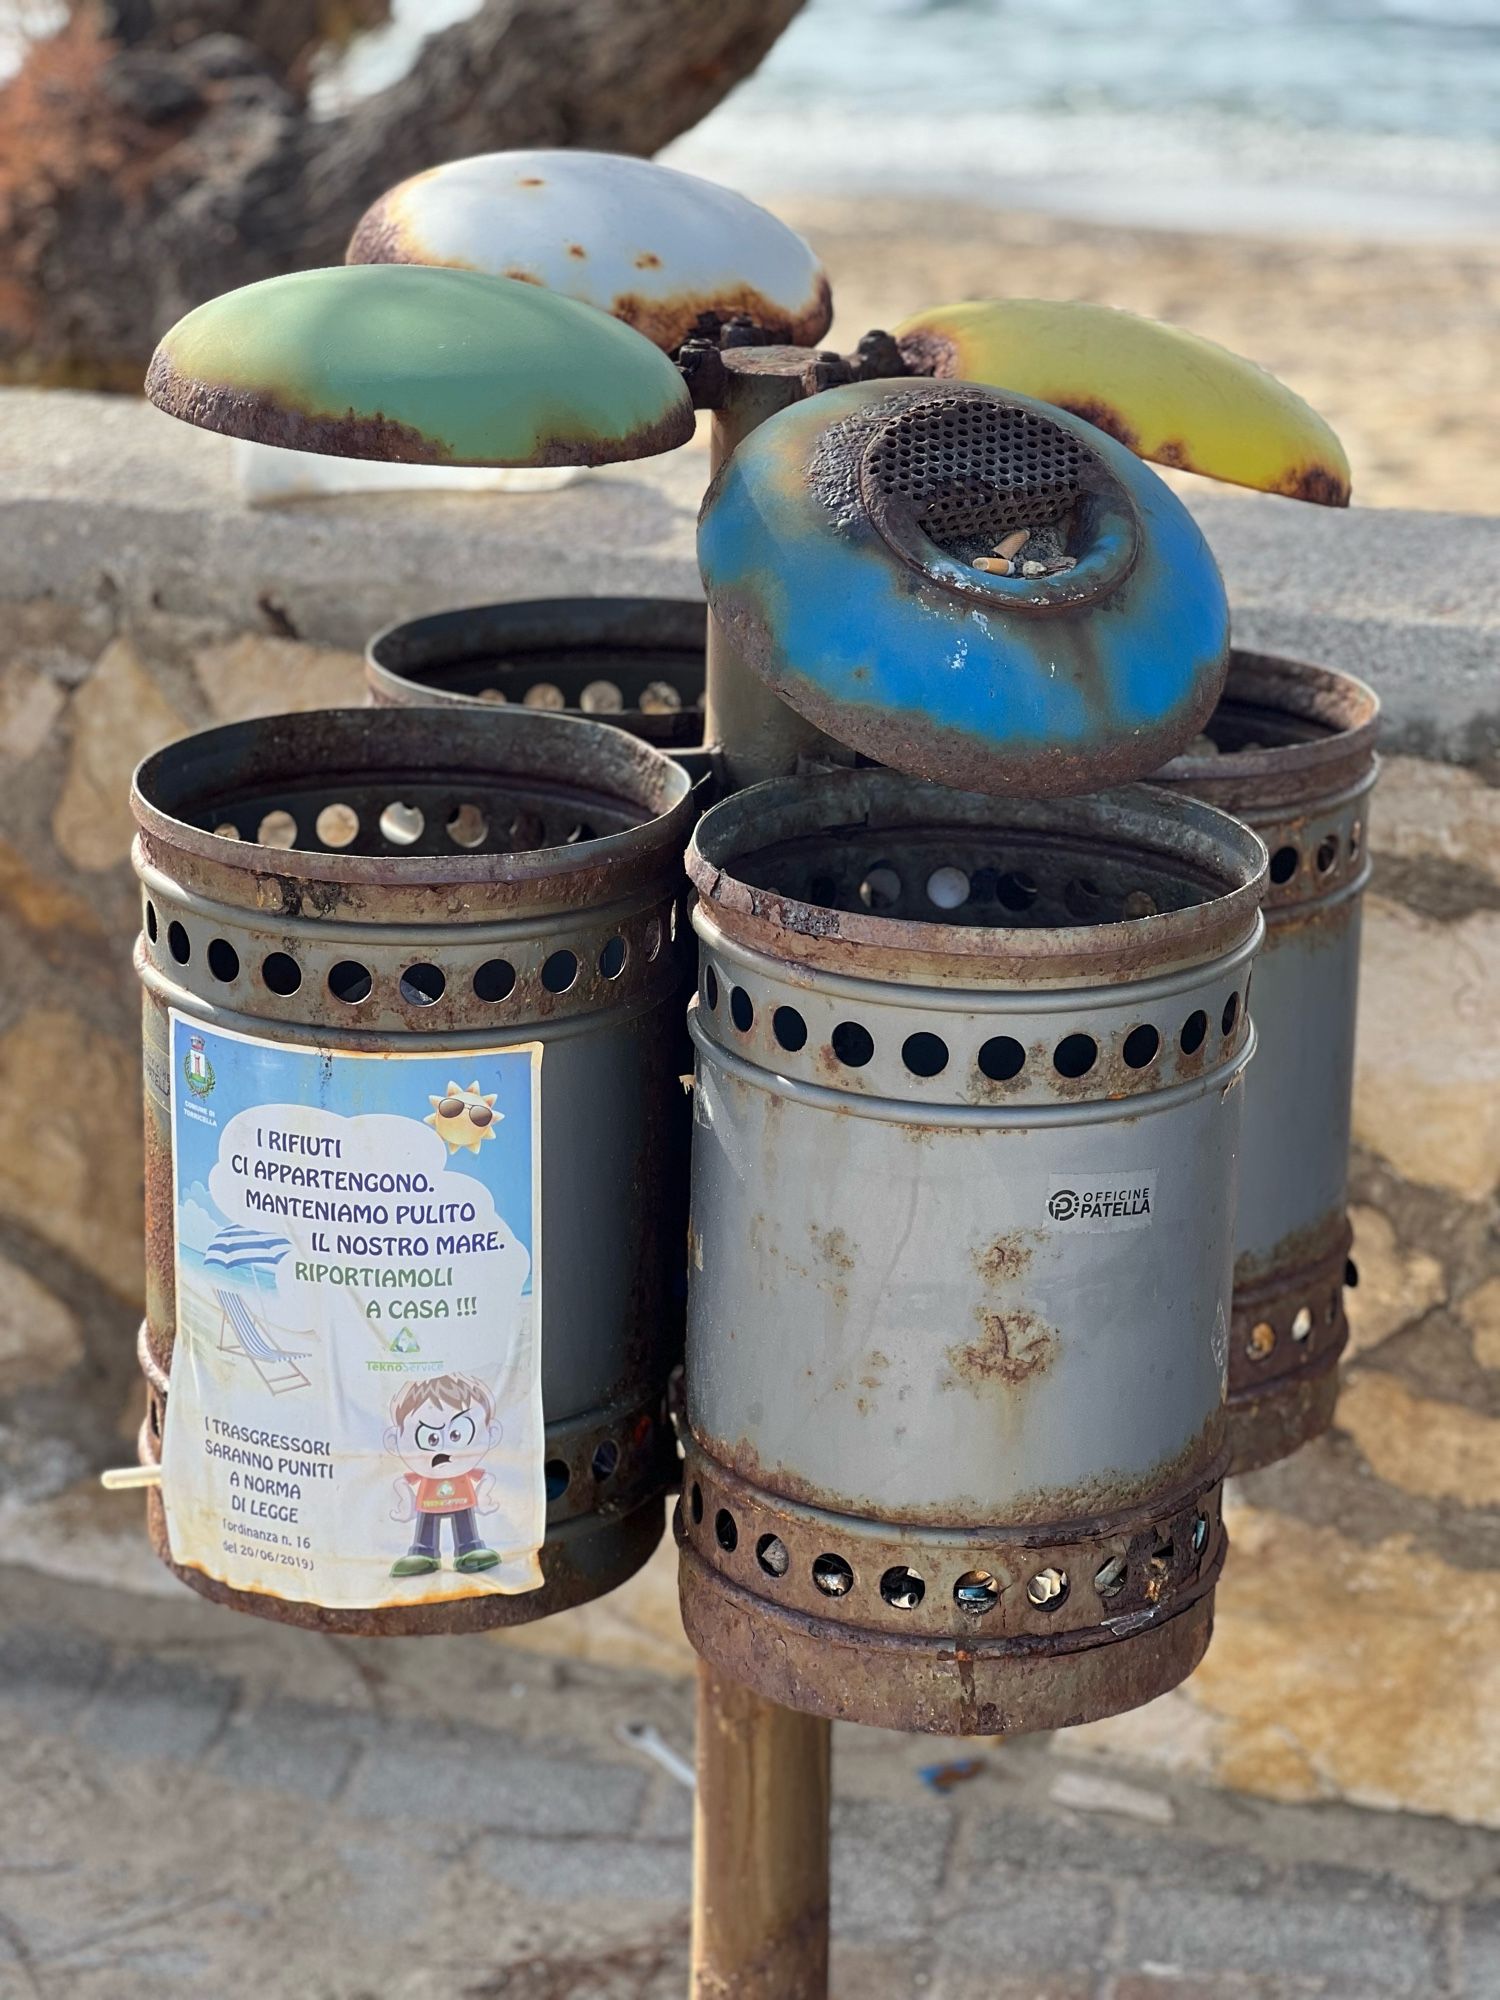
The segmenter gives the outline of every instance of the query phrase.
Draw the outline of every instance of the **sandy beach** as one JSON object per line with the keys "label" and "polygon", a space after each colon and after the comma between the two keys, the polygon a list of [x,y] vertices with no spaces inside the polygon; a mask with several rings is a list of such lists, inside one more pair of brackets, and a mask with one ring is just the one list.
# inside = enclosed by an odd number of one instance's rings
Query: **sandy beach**
{"label": "sandy beach", "polygon": [[1500,320],[1500,245],[1273,239],[1101,225],[962,202],[784,196],[770,203],[813,241],[829,266],[838,310],[831,343],[845,348],[870,326],[884,326],[925,305],[993,295],[1079,297],[1151,314],[1183,324],[1262,363],[1308,398],[1337,428],[1352,460],[1356,504],[1474,512],[1500,512],[1500,371],[1494,363]]}

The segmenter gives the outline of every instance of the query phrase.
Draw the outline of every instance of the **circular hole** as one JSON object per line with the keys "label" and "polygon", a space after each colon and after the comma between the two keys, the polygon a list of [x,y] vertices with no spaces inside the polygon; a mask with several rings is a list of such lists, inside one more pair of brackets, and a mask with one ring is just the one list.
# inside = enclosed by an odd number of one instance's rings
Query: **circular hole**
{"label": "circular hole", "polygon": [[1209,1539],[1209,1523],[1206,1517],[1200,1514],[1194,1517],[1191,1541],[1194,1555],[1201,1557],[1205,1550]]}
{"label": "circular hole", "polygon": [[668,927],[669,941],[675,945],[678,934],[679,912],[678,905],[674,899],[668,910]]}
{"label": "circular hole", "polygon": [[328,977],[329,992],[337,999],[347,1004],[359,1004],[367,998],[372,990],[373,980],[368,968],[356,961],[340,961],[331,968]]}
{"label": "circular hole", "polygon": [[284,810],[275,810],[266,814],[259,823],[256,837],[258,844],[276,848],[291,849],[297,840],[297,824],[292,815]]}
{"label": "circular hole", "polygon": [[1064,904],[1071,915],[1081,918],[1091,917],[1098,912],[1102,899],[1102,895],[1098,885],[1088,878],[1074,878],[1066,884],[1064,892]]}
{"label": "circular hole", "polygon": [[346,803],[334,803],[323,807],[315,819],[315,830],[318,840],[326,847],[341,849],[350,845],[357,836],[359,829],[358,813]]}
{"label": "circular hole", "polygon": [[620,713],[625,706],[620,687],[612,681],[600,679],[589,683],[583,688],[579,700],[580,709],[586,713]]}
{"label": "circular hole", "polygon": [[155,1394],[148,1396],[148,1423],[151,1434],[155,1439],[160,1440],[162,1433],[160,1408]]}
{"label": "circular hole", "polygon": [[1067,1573],[1054,1567],[1046,1567],[1032,1576],[1027,1585],[1027,1598],[1035,1608],[1051,1612],[1059,1608],[1068,1596],[1069,1582]]}
{"label": "circular hole", "polygon": [[601,975],[608,980],[618,979],[626,966],[627,946],[623,937],[617,936],[609,940],[600,954],[598,964]]}
{"label": "circular hole", "polygon": [[731,1553],[737,1548],[738,1534],[737,1525],[729,1510],[721,1508],[716,1514],[714,1523],[715,1537],[721,1549],[727,1553]]}
{"label": "circular hole", "polygon": [[709,965],[705,968],[704,981],[704,994],[705,1002],[710,1011],[716,1011],[719,1001],[719,983],[713,966]]}
{"label": "circular hole", "polygon": [[730,1016],[735,1028],[742,1033],[748,1033],[754,1024],[754,1008],[748,993],[741,987],[737,985],[731,989],[729,1008]]}
{"label": "circular hole", "polygon": [[1149,1561],[1153,1569],[1160,1573],[1168,1573],[1172,1569],[1175,1558],[1175,1545],[1170,1536],[1162,1536],[1156,1543]]}
{"label": "circular hole", "polygon": [[563,844],[578,844],[590,841],[597,837],[596,832],[591,823],[579,821],[572,826],[566,835]]}
{"label": "circular hole", "polygon": [[1259,1321],[1252,1326],[1246,1342],[1246,1352],[1251,1360],[1258,1361],[1265,1359],[1274,1349],[1276,1342],[1275,1328],[1267,1321]]}
{"label": "circular hole", "polygon": [[1142,890],[1135,890],[1126,895],[1122,903],[1122,916],[1128,920],[1138,920],[1148,918],[1158,913],[1158,902],[1149,892]]}
{"label": "circular hole", "polygon": [[1039,890],[1035,879],[1024,871],[1011,871],[1000,874],[996,883],[996,898],[1006,909],[1019,912],[1028,908],[1036,901]]}
{"label": "circular hole", "polygon": [[808,898],[811,903],[825,907],[834,905],[838,899],[838,888],[836,880],[829,874],[817,874],[812,877],[808,891]]}
{"label": "circular hole", "polygon": [[842,1022],[835,1027],[831,1037],[831,1048],[840,1063],[849,1068],[860,1068],[870,1063],[874,1053],[873,1039],[862,1025],[852,1022]]}
{"label": "circular hole", "polygon": [[997,1602],[1000,1594],[999,1587],[992,1575],[982,1570],[965,1572],[954,1585],[954,1602],[958,1609],[970,1615],[979,1616],[989,1612]]}
{"label": "circular hole", "polygon": [[1107,1601],[1117,1597],[1123,1589],[1127,1579],[1128,1563],[1125,1556],[1117,1555],[1107,1559],[1095,1574],[1094,1585],[1099,1596]]}
{"label": "circular hole", "polygon": [[410,846],[422,836],[425,825],[425,817],[420,808],[397,800],[387,805],[382,812],[378,821],[380,834],[392,846]]}
{"label": "circular hole", "polygon": [[659,918],[653,917],[647,921],[644,933],[645,954],[648,962],[654,961],[660,952],[662,941],[662,926]]}
{"label": "circular hole", "polygon": [[558,1459],[549,1459],[544,1466],[544,1483],[546,1499],[551,1503],[560,1499],[567,1490],[570,1483],[570,1469],[565,1461]]}
{"label": "circular hole", "polygon": [[1292,845],[1282,845],[1272,854],[1269,865],[1270,880],[1277,885],[1284,885],[1294,877],[1298,869],[1300,857],[1297,848]]}
{"label": "circular hole", "polygon": [[148,900],[145,904],[145,911],[144,918],[146,931],[148,938],[153,945],[157,942],[159,931],[158,919],[154,904]]}
{"label": "circular hole", "polygon": [[902,891],[901,878],[895,869],[888,864],[882,863],[871,868],[860,882],[858,892],[860,900],[866,908],[877,911],[892,908],[899,901]]}
{"label": "circular hole", "polygon": [[467,850],[475,849],[483,843],[489,833],[489,821],[482,809],[470,801],[459,805],[449,816],[446,822],[446,831],[453,844]]}
{"label": "circular hole", "polygon": [[1300,1343],[1307,1340],[1312,1330],[1313,1316],[1311,1309],[1305,1303],[1297,1312],[1292,1322],[1291,1331],[1293,1340]]}
{"label": "circular hole", "polygon": [[968,899],[970,892],[970,879],[963,870],[954,866],[943,866],[933,871],[926,881],[926,893],[930,902],[937,908],[951,910],[962,906]]}
{"label": "circular hole", "polygon": [[815,1560],[812,1570],[813,1579],[818,1591],[827,1596],[837,1598],[847,1595],[854,1585],[854,1574],[851,1566],[843,1557],[826,1552]]}
{"label": "circular hole", "polygon": [[1196,1053],[1205,1041],[1208,1027],[1208,1019],[1205,1010],[1199,1009],[1188,1016],[1180,1032],[1179,1041],[1182,1051],[1189,1055]]}
{"label": "circular hole", "polygon": [[216,938],[210,941],[207,951],[208,966],[214,978],[228,984],[239,976],[240,962],[237,951],[226,939]]}
{"label": "circular hole", "polygon": [[411,1005],[424,1007],[434,1004],[441,999],[446,987],[446,978],[440,968],[428,962],[420,962],[404,969],[399,980],[399,991],[402,999]]}
{"label": "circular hole", "polygon": [[756,1558],[761,1569],[768,1575],[779,1578],[785,1576],[790,1566],[789,1554],[783,1542],[774,1533],[765,1533],[759,1539],[756,1546]]}
{"label": "circular hole", "polygon": [[556,711],[564,709],[566,705],[562,690],[553,683],[539,682],[528,688],[523,698],[523,705],[529,708]]}
{"label": "circular hole", "polygon": [[1238,1020],[1240,1004],[1238,992],[1232,992],[1225,1002],[1221,1017],[1221,1029],[1225,1037],[1232,1035]]}
{"label": "circular hole", "polygon": [[495,1004],[507,998],[515,988],[516,974],[513,965],[504,959],[492,959],[481,964],[473,974],[472,987],[477,998],[488,1004]]}
{"label": "circular hole", "polygon": [[690,1509],[694,1523],[699,1525],[702,1521],[704,1512],[703,1496],[700,1485],[695,1481],[692,1486],[690,1496]]}
{"label": "circular hole", "polygon": [[1360,1281],[1358,1268],[1354,1259],[1351,1257],[1346,1260],[1344,1275],[1344,1285],[1350,1289],[1357,1288]]}
{"label": "circular hole", "polygon": [[578,975],[579,961],[572,951],[564,949],[552,953],[545,961],[542,970],[542,983],[545,989],[554,994],[560,994],[568,990],[574,983]]}
{"label": "circular hole", "polygon": [[191,947],[188,935],[180,922],[174,920],[169,925],[167,934],[168,948],[173,959],[180,964],[187,965],[191,956]]}
{"label": "circular hole", "polygon": [[544,845],[546,837],[545,825],[541,816],[533,811],[524,811],[517,814],[509,824],[506,834],[509,851],[528,851]]}
{"label": "circular hole", "polygon": [[1327,874],[1332,870],[1338,860],[1339,846],[1337,834],[1329,834],[1320,842],[1315,855],[1316,868],[1320,874]]}
{"label": "circular hole", "polygon": [[301,983],[301,970],[295,959],[286,953],[275,952],[268,955],[262,963],[261,976],[264,983],[270,991],[283,997],[289,996],[297,991]]}
{"label": "circular hole", "polygon": [[660,679],[649,683],[642,689],[638,701],[640,712],[647,714],[662,714],[679,712],[682,706],[681,694],[676,687]]}
{"label": "circular hole", "polygon": [[997,1082],[1009,1081],[1020,1074],[1025,1065],[1026,1053],[1022,1044],[1007,1035],[988,1039],[980,1048],[977,1059],[979,1068],[986,1077]]}
{"label": "circular hole", "polygon": [[215,836],[238,841],[241,837],[239,828],[236,823],[227,821],[216,824],[212,830]]}
{"label": "circular hole", "polygon": [[925,1031],[919,1031],[908,1037],[902,1046],[902,1059],[908,1071],[917,1076],[926,1078],[937,1076],[946,1068],[949,1057],[947,1045],[939,1036]]}
{"label": "circular hole", "polygon": [[880,1580],[880,1594],[886,1604],[901,1610],[913,1610],[920,1605],[925,1595],[925,1583],[918,1573],[903,1565],[898,1565],[886,1570]]}
{"label": "circular hole", "polygon": [[1146,1068],[1156,1059],[1160,1048],[1160,1035],[1153,1025],[1143,1024],[1132,1029],[1125,1039],[1122,1052],[1126,1065],[1137,1070]]}
{"label": "circular hole", "polygon": [[773,1034],[778,1045],[789,1052],[799,1052],[806,1044],[808,1033],[804,1018],[796,1008],[784,1005],[775,1008],[772,1019]]}
{"label": "circular hole", "polygon": [[592,1456],[591,1469],[594,1479],[599,1482],[609,1479],[617,1469],[620,1457],[620,1447],[615,1440],[606,1438],[599,1443]]}
{"label": "circular hole", "polygon": [[1093,1068],[1098,1056],[1097,1044],[1090,1035],[1075,1032],[1063,1038],[1056,1047],[1053,1058],[1054,1067],[1062,1077],[1075,1080],[1084,1076]]}

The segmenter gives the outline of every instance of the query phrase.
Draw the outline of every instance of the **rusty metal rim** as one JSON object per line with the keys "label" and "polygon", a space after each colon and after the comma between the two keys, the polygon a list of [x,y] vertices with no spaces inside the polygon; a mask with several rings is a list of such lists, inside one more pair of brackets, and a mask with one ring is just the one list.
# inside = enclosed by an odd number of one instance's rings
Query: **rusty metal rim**
{"label": "rusty metal rim", "polygon": [[1168,1627],[1214,1593],[1228,1548],[1227,1534],[1221,1534],[1217,1561],[1205,1565],[1204,1573],[1176,1597],[1169,1613],[1152,1605],[1133,1615],[1127,1629],[1087,1628],[1047,1635],[1016,1634],[990,1639],[975,1633],[973,1639],[889,1633],[865,1627],[844,1624],[768,1600],[709,1565],[688,1540],[679,1544],[683,1595],[692,1584],[705,1593],[719,1592],[759,1622],[763,1631],[791,1630],[826,1643],[835,1632],[842,1644],[856,1646],[865,1654],[888,1655],[895,1659],[917,1655],[961,1655],[977,1667],[987,1663],[1002,1665],[1017,1660],[1074,1657],[1125,1644],[1144,1633]]}
{"label": "rusty metal rim", "polygon": [[961,1552],[977,1541],[1013,1546],[1019,1553],[1108,1537],[1126,1536],[1155,1526],[1162,1517],[1193,1507],[1222,1483],[1227,1467],[1227,1451],[1221,1447],[1198,1476],[1163,1496],[1120,1509],[1039,1524],[967,1523],[950,1527],[906,1522],[875,1514],[849,1515],[785,1495],[770,1486],[747,1479],[705,1445],[696,1431],[692,1432],[691,1453],[712,1468],[712,1482],[737,1498],[740,1506],[769,1505],[807,1527],[827,1528],[829,1535],[855,1543],[875,1530],[874,1539],[905,1538],[929,1547]]}
{"label": "rusty metal rim", "polygon": [[1302,1363],[1248,1384],[1231,1385],[1226,1396],[1226,1411],[1243,1413],[1265,1403],[1268,1399],[1337,1370],[1347,1346],[1348,1332],[1346,1327],[1336,1341]]}
{"label": "rusty metal rim", "polygon": [[[852,956],[878,953],[881,972],[911,962],[913,978],[933,969],[970,971],[976,962],[990,964],[992,976],[1065,983],[1097,970],[1116,980],[1138,965],[1145,970],[1205,961],[1250,929],[1265,889],[1269,858],[1259,835],[1229,815],[1182,792],[1134,784],[1076,799],[1002,799],[961,792],[885,770],[855,770],[811,778],[775,779],[737,793],[703,814],[687,850],[688,876],[724,931],[779,957],[799,960],[817,969],[846,970]],[[1208,894],[1189,909],[1099,925],[1024,928],[945,925],[830,909],[749,885],[731,871],[735,862],[792,838],[868,829],[893,832],[946,825],[967,833],[1096,835],[1194,874]]]}
{"label": "rusty metal rim", "polygon": [[[695,902],[691,915],[692,925],[707,948],[769,981],[784,981],[788,986],[841,999],[866,1008],[925,1009],[937,1012],[1005,1015],[1117,1006],[1131,1010],[1194,993],[1203,983],[1205,966],[1200,962],[1167,974],[1069,987],[978,986],[902,984],[894,993],[890,981],[862,978],[855,974],[820,971],[770,955],[721,928],[702,902]],[[1211,962],[1215,978],[1232,976],[1257,959],[1264,939],[1258,923],[1237,947]],[[984,968],[975,965],[970,976],[977,977]]]}
{"label": "rusty metal rim", "polygon": [[1268,928],[1315,921],[1362,897],[1373,876],[1373,862],[1367,857],[1357,875],[1326,895],[1314,895],[1281,902],[1269,902],[1262,911]]}
{"label": "rusty metal rim", "polygon": [[1252,1021],[1237,1055],[1227,1065],[1164,1089],[1123,1098],[1107,1097],[1054,1103],[1020,1102],[1012,1106],[935,1103],[924,1099],[899,1100],[815,1084],[755,1065],[708,1035],[701,1025],[696,995],[688,1010],[688,1032],[700,1053],[709,1054],[715,1066],[743,1083],[816,1110],[884,1123],[954,1130],[1034,1129],[1135,1121],[1154,1113],[1174,1110],[1212,1092],[1224,1093],[1239,1081],[1254,1054],[1258,1041]]}
{"label": "rusty metal rim", "polygon": [[[547,883],[603,869],[647,845],[671,845],[691,822],[691,779],[674,761],[630,733],[581,717],[487,706],[483,715],[434,707],[363,708],[295,712],[217,726],[179,739],[143,759],[133,775],[129,802],[143,836],[217,867],[246,874],[409,889]],[[203,784],[216,774],[269,789],[327,766],[328,782],[385,780],[395,787],[435,771],[486,784],[526,778],[578,785],[643,813],[639,826],[572,845],[498,854],[376,856],[277,848],[221,837],[177,817],[171,808],[194,775]]]}
{"label": "rusty metal rim", "polygon": [[1380,722],[1380,701],[1373,689],[1350,673],[1288,657],[1231,649],[1229,673],[1219,704],[1243,703],[1300,721],[1321,724],[1328,733],[1301,743],[1197,757],[1185,751],[1155,773],[1154,782],[1181,788],[1237,811],[1268,798],[1294,804],[1316,798],[1331,768],[1373,758]]}
{"label": "rusty metal rim", "polygon": [[1132,1649],[1097,1686],[1094,1676],[1116,1657],[1102,1646],[1067,1657],[1023,1656],[990,1663],[952,1645],[940,1651],[891,1643],[875,1657],[857,1636],[768,1629],[753,1607],[733,1603],[682,1564],[680,1568],[680,1601],[686,1633],[696,1650],[726,1673],[786,1706],[827,1717],[940,1734],[1011,1733],[1066,1727],[1133,1708],[1179,1684],[1201,1662],[1213,1630],[1213,1594],[1208,1594],[1169,1621],[1121,1641]]}

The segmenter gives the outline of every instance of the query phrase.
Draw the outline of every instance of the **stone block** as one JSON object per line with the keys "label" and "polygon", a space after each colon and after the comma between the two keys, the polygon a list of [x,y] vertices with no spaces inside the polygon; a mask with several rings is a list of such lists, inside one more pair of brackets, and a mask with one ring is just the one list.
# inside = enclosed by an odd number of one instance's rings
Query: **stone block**
{"label": "stone block", "polygon": [[1395,1377],[1372,1367],[1352,1369],[1344,1381],[1335,1417],[1337,1427],[1353,1439],[1377,1475],[1407,1493],[1435,1500],[1452,1500],[1468,1507],[1500,1507],[1500,1420],[1456,1404],[1419,1395]]}
{"label": "stone block", "polygon": [[70,734],[67,774],[53,814],[52,831],[58,846],[75,867],[88,873],[111,867],[127,858],[135,827],[129,807],[130,776],[145,755],[182,734],[187,720],[167,698],[130,640],[123,636],[112,641],[69,702],[67,724]]}
{"label": "stone block", "polygon": [[636,1823],[646,1787],[646,1776],[633,1768],[590,1761],[565,1754],[547,1755],[497,1731],[426,1729],[404,1723],[376,1741],[355,1773],[344,1800],[351,1813],[445,1823],[471,1831],[488,1829],[544,1836],[623,1837]]}
{"label": "stone block", "polygon": [[85,1349],[76,1316],[24,1269],[0,1255],[0,1395],[10,1396],[21,1390],[54,1381],[82,1360]]}
{"label": "stone block", "polygon": [[485,1833],[474,1843],[468,1862],[528,1901],[551,1905],[608,1902],[686,1907],[690,1896],[691,1866],[687,1845],[626,1839],[583,1838],[544,1840],[520,1835]]}
{"label": "stone block", "polygon": [[1391,1219],[1379,1209],[1358,1204],[1349,1211],[1354,1232],[1353,1253],[1358,1272],[1358,1284],[1344,1293],[1350,1332],[1348,1353],[1352,1357],[1367,1351],[1417,1319],[1445,1298],[1447,1286],[1443,1266],[1428,1250],[1400,1246]]}

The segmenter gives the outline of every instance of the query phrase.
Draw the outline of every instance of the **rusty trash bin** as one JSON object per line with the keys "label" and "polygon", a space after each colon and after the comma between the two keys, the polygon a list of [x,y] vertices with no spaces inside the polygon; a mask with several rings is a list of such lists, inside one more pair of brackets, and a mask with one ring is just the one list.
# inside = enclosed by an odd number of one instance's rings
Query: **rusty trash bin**
{"label": "rusty trash bin", "polygon": [[674,1059],[680,989],[673,952],[682,850],[692,817],[687,775],[627,733],[532,711],[415,708],[304,713],[213,728],[157,751],[135,776],[146,1082],[148,1307],[140,1348],[150,1396],[140,1455],[162,1469],[149,1501],[153,1543],[176,1575],[215,1601],[324,1631],[398,1634],[467,1630],[528,1621],[607,1592],[641,1565],[659,1538],[677,1455],[663,1403],[681,1340],[673,1290],[685,1222],[659,1164],[682,1153],[686,1110]]}

